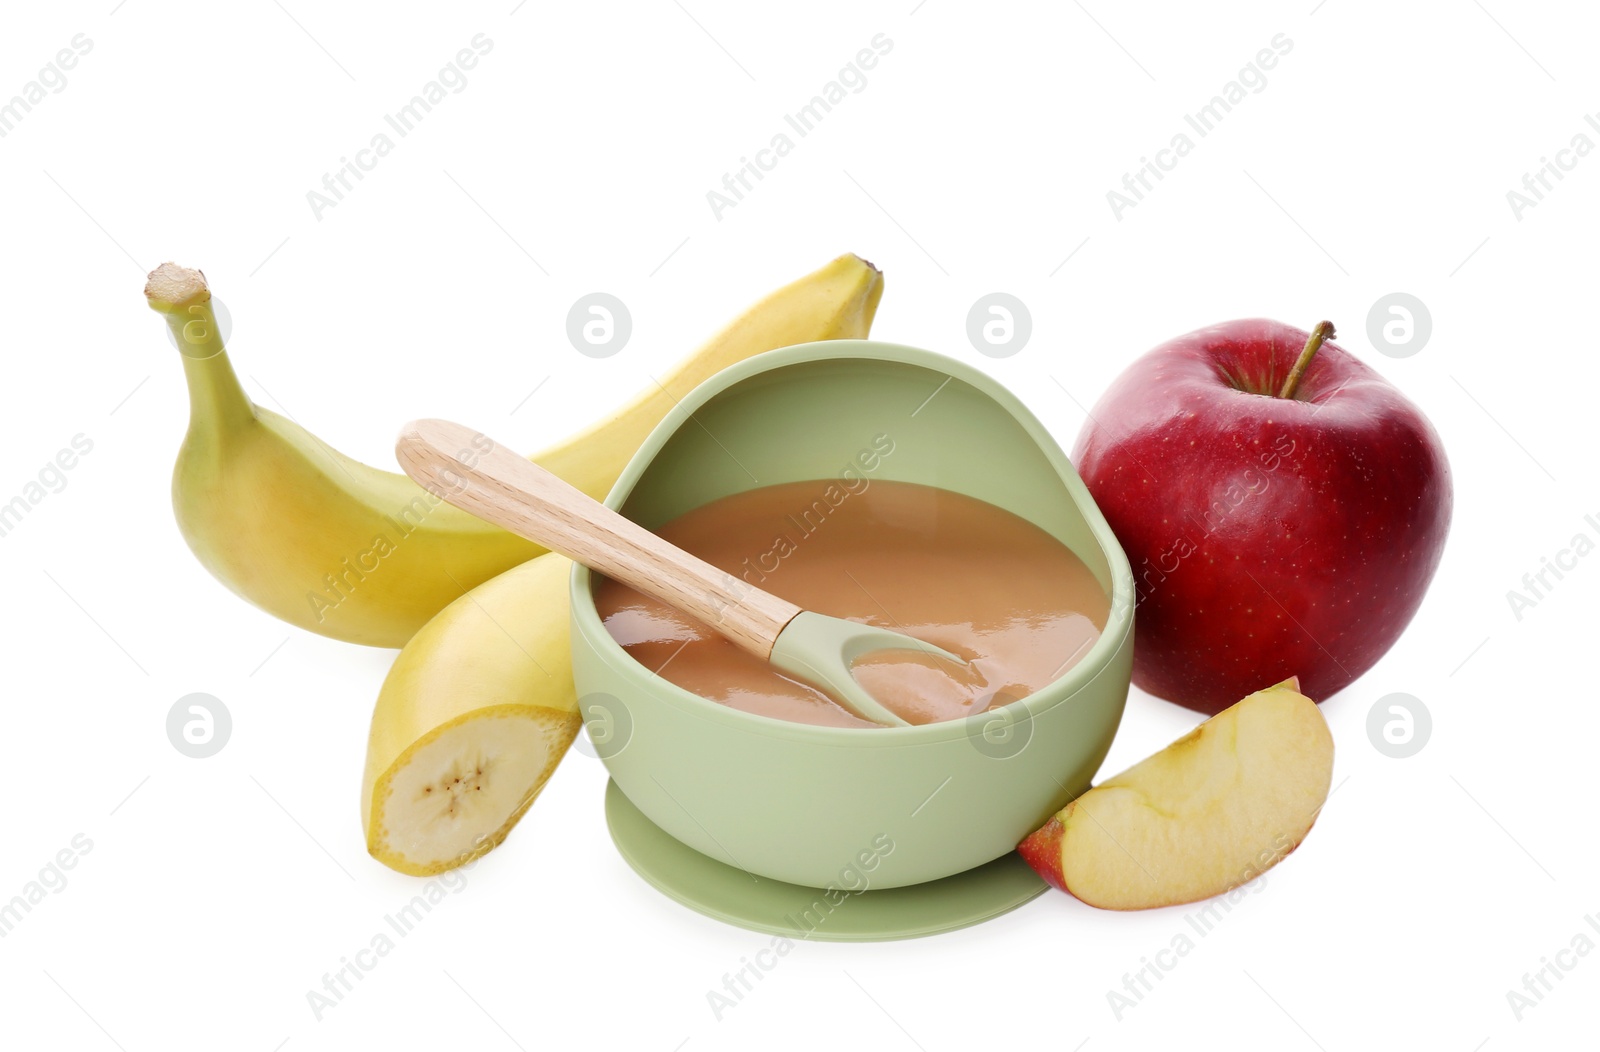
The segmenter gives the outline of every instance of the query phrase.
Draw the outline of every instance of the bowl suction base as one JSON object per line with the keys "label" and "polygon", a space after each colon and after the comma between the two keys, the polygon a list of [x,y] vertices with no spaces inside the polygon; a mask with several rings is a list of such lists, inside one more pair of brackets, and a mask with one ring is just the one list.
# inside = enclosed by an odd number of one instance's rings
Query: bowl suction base
{"label": "bowl suction base", "polygon": [[1047,890],[1048,885],[1014,852],[968,871],[918,885],[853,893],[811,888],[756,876],[691,849],[655,825],[632,804],[613,780],[609,781],[604,802],[608,828],[621,855],[641,877],[667,896],[700,913],[740,927],[799,940],[838,941],[880,941],[932,935],[969,926],[1014,910]]}

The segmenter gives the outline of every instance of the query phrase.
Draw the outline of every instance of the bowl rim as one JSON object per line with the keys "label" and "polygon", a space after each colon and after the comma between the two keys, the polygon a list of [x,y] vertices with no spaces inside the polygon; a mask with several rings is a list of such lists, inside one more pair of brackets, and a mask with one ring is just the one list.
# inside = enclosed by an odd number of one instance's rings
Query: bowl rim
{"label": "bowl rim", "polygon": [[1021,425],[1057,473],[1107,559],[1112,587],[1106,627],[1082,659],[1056,679],[1018,700],[974,716],[903,727],[839,727],[808,724],[742,711],[703,697],[659,676],[634,659],[605,629],[593,601],[590,569],[574,561],[569,576],[569,602],[574,629],[572,647],[588,642],[602,661],[626,674],[649,676],[658,699],[689,715],[767,737],[845,747],[926,744],[970,736],[969,723],[981,715],[985,724],[998,718],[1026,722],[1073,697],[1099,677],[1132,633],[1136,602],[1131,567],[1118,540],[1062,447],[1031,411],[999,381],[962,361],[919,348],[876,340],[839,339],[798,344],[757,354],[715,373],[678,401],[632,456],[603,503],[618,513],[645,471],[668,441],[709,401],[750,378],[792,366],[822,361],[879,361],[930,369],[967,384],[994,401]]}

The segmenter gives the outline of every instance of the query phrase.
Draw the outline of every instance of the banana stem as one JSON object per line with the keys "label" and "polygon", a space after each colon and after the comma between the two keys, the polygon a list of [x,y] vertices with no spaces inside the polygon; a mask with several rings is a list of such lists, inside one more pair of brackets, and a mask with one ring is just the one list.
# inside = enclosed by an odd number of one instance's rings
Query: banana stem
{"label": "banana stem", "polygon": [[211,301],[211,293],[203,273],[168,262],[163,264],[149,275],[144,291],[150,306],[165,316],[181,351],[186,357],[204,359],[223,352],[224,348]]}
{"label": "banana stem", "polygon": [[227,355],[211,300],[211,292],[202,272],[167,262],[150,273],[144,292],[151,307],[164,316],[182,354],[191,405],[190,431],[224,430],[231,425],[255,419],[255,407],[243,390]]}

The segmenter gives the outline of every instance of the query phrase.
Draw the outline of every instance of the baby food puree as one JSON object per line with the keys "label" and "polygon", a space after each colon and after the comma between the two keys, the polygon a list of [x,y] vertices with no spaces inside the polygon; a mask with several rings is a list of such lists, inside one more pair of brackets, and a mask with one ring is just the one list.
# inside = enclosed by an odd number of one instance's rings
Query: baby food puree
{"label": "baby food puree", "polygon": [[[851,668],[858,682],[885,706],[912,724],[959,718],[1020,699],[1052,682],[1085,654],[1106,625],[1110,600],[1085,564],[1055,537],[1002,508],[950,491],[913,483],[862,479],[849,490],[833,479],[764,486],[713,501],[670,522],[655,531],[668,541],[747,582],[809,610],[879,626],[927,641],[967,660],[966,667],[904,649],[867,654]],[[611,579],[597,580],[597,609],[608,631],[637,661],[692,693],[744,711],[806,724],[873,728],[816,688],[786,676],[730,642],[703,623]]]}

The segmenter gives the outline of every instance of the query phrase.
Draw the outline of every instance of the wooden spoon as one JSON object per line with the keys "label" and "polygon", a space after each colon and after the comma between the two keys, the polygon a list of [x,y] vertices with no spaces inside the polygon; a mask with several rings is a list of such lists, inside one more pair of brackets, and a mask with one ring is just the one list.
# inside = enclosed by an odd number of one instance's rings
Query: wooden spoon
{"label": "wooden spoon", "polygon": [[859,717],[884,726],[907,726],[908,722],[875,700],[851,675],[850,665],[866,653],[891,649],[920,651],[964,666],[962,659],[927,642],[883,629],[807,610],[753,586],[675,546],[586,495],[547,470],[465,426],[441,420],[417,420],[405,426],[396,444],[396,455],[405,473],[437,497],[693,616],[754,656],[818,687]]}

